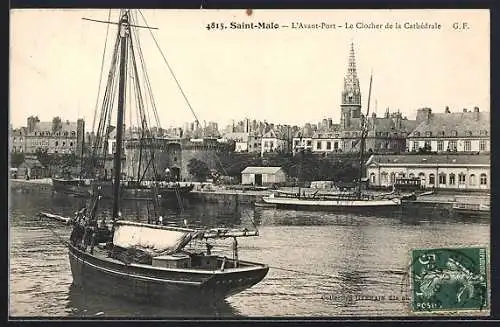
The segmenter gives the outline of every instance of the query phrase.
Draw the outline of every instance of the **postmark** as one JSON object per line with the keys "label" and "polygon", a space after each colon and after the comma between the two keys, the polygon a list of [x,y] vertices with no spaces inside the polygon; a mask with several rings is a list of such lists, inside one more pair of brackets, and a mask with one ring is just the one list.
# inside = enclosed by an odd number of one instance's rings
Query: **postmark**
{"label": "postmark", "polygon": [[467,247],[461,248],[415,249],[411,251],[412,264],[410,266],[411,300],[410,306],[413,313],[437,312],[478,311],[484,311],[489,309],[489,291],[487,249],[483,247]]}

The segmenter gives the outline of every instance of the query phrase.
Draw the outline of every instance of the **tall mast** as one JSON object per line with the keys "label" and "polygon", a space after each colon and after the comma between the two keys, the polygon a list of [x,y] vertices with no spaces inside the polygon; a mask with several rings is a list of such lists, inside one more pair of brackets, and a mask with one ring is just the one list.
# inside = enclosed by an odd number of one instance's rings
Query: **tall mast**
{"label": "tall mast", "polygon": [[114,170],[113,199],[113,206],[112,217],[114,221],[118,218],[120,189],[121,171],[122,146],[123,128],[123,119],[125,98],[126,82],[127,45],[127,40],[129,33],[129,25],[128,10],[122,16],[120,22],[120,37],[121,41],[120,48],[119,84],[118,103],[117,114],[116,147],[114,165]]}
{"label": "tall mast", "polygon": [[361,187],[362,183],[361,182],[363,174],[363,168],[364,164],[363,155],[364,157],[365,140],[367,135],[368,127],[368,120],[370,105],[371,92],[372,84],[372,73],[370,77],[368,101],[366,116],[363,118],[362,123],[361,139],[360,148],[360,168],[359,172],[358,189],[358,196],[362,195],[361,194]]}

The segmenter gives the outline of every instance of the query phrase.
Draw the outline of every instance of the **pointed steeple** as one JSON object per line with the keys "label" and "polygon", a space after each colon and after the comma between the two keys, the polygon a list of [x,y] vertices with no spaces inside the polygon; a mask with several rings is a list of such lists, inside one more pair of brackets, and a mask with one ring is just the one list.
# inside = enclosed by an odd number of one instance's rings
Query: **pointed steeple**
{"label": "pointed steeple", "polygon": [[359,81],[357,74],[355,57],[354,46],[353,42],[351,42],[346,76],[344,78],[344,87],[342,91],[341,116],[341,124],[346,126],[350,125],[350,118],[360,118],[361,110],[361,95]]}
{"label": "pointed steeple", "polygon": [[344,87],[342,95],[343,100],[342,104],[355,105],[361,105],[361,96],[360,91],[359,80],[357,76],[356,63],[355,58],[354,45],[352,41],[349,56],[347,73],[344,79]]}

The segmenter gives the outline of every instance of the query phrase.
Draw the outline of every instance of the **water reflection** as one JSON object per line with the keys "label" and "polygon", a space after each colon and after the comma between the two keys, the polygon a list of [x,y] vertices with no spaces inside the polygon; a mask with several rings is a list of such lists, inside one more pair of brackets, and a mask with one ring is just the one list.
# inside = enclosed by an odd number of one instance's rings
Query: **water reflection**
{"label": "water reflection", "polygon": [[207,318],[222,317],[228,318],[235,317],[241,314],[226,301],[209,306],[200,306],[195,308],[172,304],[167,307],[158,306],[153,303],[149,304],[132,303],[129,301],[124,301],[120,299],[85,291],[71,284],[68,294],[68,301],[65,307],[70,317],[79,317],[83,318],[98,317],[103,317],[107,318],[114,317],[138,317],[146,319],[149,318],[168,318],[191,317]]}

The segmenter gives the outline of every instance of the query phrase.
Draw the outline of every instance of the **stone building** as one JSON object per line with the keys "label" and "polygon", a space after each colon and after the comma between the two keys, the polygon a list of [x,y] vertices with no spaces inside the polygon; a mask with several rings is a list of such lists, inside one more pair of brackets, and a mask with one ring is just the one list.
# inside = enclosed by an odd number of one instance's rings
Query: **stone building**
{"label": "stone building", "polygon": [[49,154],[65,154],[74,153],[79,156],[82,152],[82,149],[85,136],[85,123],[83,119],[78,119],[76,122],[64,121],[41,122],[37,117],[31,116],[27,118],[27,127],[23,127],[19,129],[13,130],[9,137],[9,142],[12,147],[12,151],[17,152],[34,153],[39,149],[46,149]]}
{"label": "stone building", "polygon": [[144,139],[127,140],[125,144],[126,156],[124,171],[126,178],[136,180],[141,178],[147,180],[153,180],[157,176],[174,180],[181,180],[182,155],[181,150],[181,145],[179,141],[174,139],[148,138]]}
{"label": "stone building", "polygon": [[[354,46],[351,42],[346,76],[344,78],[344,86],[342,91],[340,108],[341,114],[340,124],[335,124],[329,119],[324,119],[319,125],[318,129],[310,136],[294,137],[293,142],[294,147],[299,146],[299,149],[307,148],[316,153],[343,152],[360,152],[362,129],[366,117],[362,113],[362,99],[359,79],[357,75]],[[390,112],[388,108],[382,117],[378,117],[375,112],[371,113],[367,120],[367,126],[368,132],[365,141],[365,151],[378,153],[389,152],[406,152],[406,137],[416,126],[416,120],[409,120],[399,112]]]}
{"label": "stone building", "polygon": [[417,125],[413,132],[408,135],[407,144],[409,151],[413,152],[417,152],[425,148],[433,152],[437,152],[486,153],[490,151],[490,117],[489,112],[480,112],[480,108],[476,107],[472,110],[463,109],[463,112],[451,112],[447,106],[443,113],[433,113],[430,108],[422,108],[417,111]]}
{"label": "stone building", "polygon": [[370,186],[377,187],[391,187],[395,182],[397,178],[420,178],[422,186],[428,188],[445,189],[468,190],[475,190],[490,191],[490,157],[486,154],[473,155],[469,154],[426,154],[424,155],[407,153],[399,155],[372,155],[366,163],[366,172]]}

